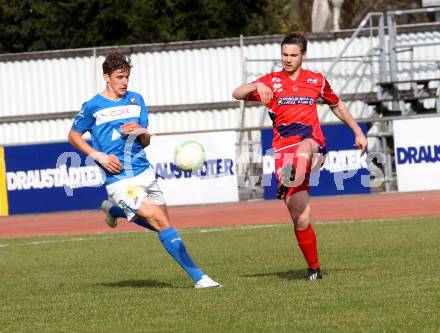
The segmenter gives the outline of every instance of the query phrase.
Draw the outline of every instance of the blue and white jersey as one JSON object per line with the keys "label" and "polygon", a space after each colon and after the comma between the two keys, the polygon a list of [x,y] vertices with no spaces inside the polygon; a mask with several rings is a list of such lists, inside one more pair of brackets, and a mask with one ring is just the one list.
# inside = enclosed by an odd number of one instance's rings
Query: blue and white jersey
{"label": "blue and white jersey", "polygon": [[137,122],[143,128],[148,127],[148,111],[141,95],[135,92],[127,91],[124,97],[117,101],[112,100],[98,94],[83,105],[81,110],[75,118],[72,127],[73,130],[82,134],[88,131],[91,133],[92,141],[92,146],[97,150],[106,154],[113,154],[119,159],[123,166],[123,170],[118,174],[112,174],[105,170],[106,174],[106,185],[110,184],[122,179],[132,177],[141,173],[148,168],[150,164],[146,157],[143,147],[138,139],[133,140],[130,136],[123,135],[120,131],[120,127],[125,124],[132,121]]}

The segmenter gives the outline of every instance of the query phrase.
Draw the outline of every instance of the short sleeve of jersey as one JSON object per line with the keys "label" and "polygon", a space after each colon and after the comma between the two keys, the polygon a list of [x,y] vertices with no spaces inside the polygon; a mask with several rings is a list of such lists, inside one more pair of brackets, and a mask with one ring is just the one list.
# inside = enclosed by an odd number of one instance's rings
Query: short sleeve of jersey
{"label": "short sleeve of jersey", "polygon": [[148,126],[148,110],[142,97],[140,95],[140,104],[141,108],[140,115],[139,123],[142,128],[147,128]]}
{"label": "short sleeve of jersey", "polygon": [[[270,73],[259,78],[252,82],[253,83],[261,82],[262,83],[271,88],[272,87],[272,83],[270,75]],[[261,101],[261,99],[257,91],[258,90],[255,90],[249,94],[247,98],[248,101]]]}
{"label": "short sleeve of jersey", "polygon": [[325,103],[329,105],[330,106],[336,106],[339,102],[339,97],[335,94],[330,85],[325,77],[323,77],[323,85],[321,91],[321,96]]}
{"label": "short sleeve of jersey", "polygon": [[81,110],[75,117],[73,122],[72,129],[73,130],[82,134],[88,131],[90,131],[94,123],[95,119],[88,109],[87,107],[87,103],[83,103]]}

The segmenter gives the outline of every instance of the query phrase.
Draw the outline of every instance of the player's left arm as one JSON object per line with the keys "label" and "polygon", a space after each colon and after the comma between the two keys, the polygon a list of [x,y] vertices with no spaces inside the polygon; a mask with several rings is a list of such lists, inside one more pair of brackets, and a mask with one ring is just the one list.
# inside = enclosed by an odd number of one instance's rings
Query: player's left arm
{"label": "player's left arm", "polygon": [[348,110],[344,102],[340,100],[338,104],[334,106],[330,106],[330,108],[335,115],[343,122],[350,127],[353,132],[355,136],[355,144],[361,151],[361,157],[365,152],[368,146],[368,142],[362,130],[356,122]]}
{"label": "player's left arm", "polygon": [[147,128],[143,128],[140,124],[134,121],[132,121],[125,124],[120,127],[120,131],[125,135],[136,135],[143,147],[147,147],[150,144],[151,136]]}
{"label": "player's left arm", "polygon": [[142,96],[136,93],[135,98],[139,106],[141,107],[139,119],[138,121],[131,121],[125,124],[120,127],[120,131],[125,135],[134,135],[138,140],[144,148],[150,145],[151,135],[148,129],[148,109],[146,105]]}
{"label": "player's left arm", "polygon": [[139,139],[141,143],[144,148],[150,145],[151,139],[151,135],[148,130],[147,128],[142,128],[142,129],[144,132],[138,136]]}

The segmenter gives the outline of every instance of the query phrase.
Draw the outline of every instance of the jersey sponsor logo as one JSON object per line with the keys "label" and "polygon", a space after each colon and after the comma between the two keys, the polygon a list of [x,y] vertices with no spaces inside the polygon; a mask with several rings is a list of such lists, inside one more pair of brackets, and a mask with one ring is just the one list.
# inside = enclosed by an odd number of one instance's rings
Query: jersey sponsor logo
{"label": "jersey sponsor logo", "polygon": [[412,164],[429,163],[433,163],[440,162],[440,145],[427,145],[423,146],[415,147],[417,146],[401,147],[396,147],[397,164]]}
{"label": "jersey sponsor logo", "polygon": [[193,172],[187,172],[183,171],[179,168],[172,162],[156,163],[155,168],[156,175],[156,179],[167,179],[178,178],[176,179],[185,178],[198,177],[202,179],[207,178],[214,178],[227,176],[234,175],[234,160],[226,158],[224,159],[213,159],[205,161],[205,162],[200,169]]}
{"label": "jersey sponsor logo", "polygon": [[138,118],[140,115],[141,107],[138,105],[127,105],[125,106],[120,106],[108,108],[99,111],[94,114],[96,121],[96,125],[98,126],[102,124],[116,120],[130,118]]}
{"label": "jersey sponsor logo", "polygon": [[25,171],[7,172],[7,185],[8,191],[38,189],[62,187],[76,188],[89,187],[95,187],[104,184],[103,176],[98,166],[91,166],[73,167],[67,168],[66,165],[62,165],[58,168],[30,170]]}
{"label": "jersey sponsor logo", "polygon": [[315,103],[315,99],[311,97],[303,96],[294,96],[290,97],[286,97],[278,98],[277,103],[279,106],[286,105],[296,105],[300,104],[305,105],[314,105]]}
{"label": "jersey sponsor logo", "polygon": [[308,78],[307,81],[307,83],[312,84],[316,84],[318,83],[318,79],[314,78]]}

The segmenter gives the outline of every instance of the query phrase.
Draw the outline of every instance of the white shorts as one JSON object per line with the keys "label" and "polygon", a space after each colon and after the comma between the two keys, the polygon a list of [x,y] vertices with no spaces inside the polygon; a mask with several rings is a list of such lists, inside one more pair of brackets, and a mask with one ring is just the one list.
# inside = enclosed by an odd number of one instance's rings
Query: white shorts
{"label": "white shorts", "polygon": [[132,177],[123,179],[106,186],[109,197],[111,201],[121,207],[125,211],[128,220],[132,220],[145,197],[146,198],[153,203],[159,205],[165,204],[164,196],[158,185],[155,177],[155,173],[152,167],[150,167],[139,175]]}

